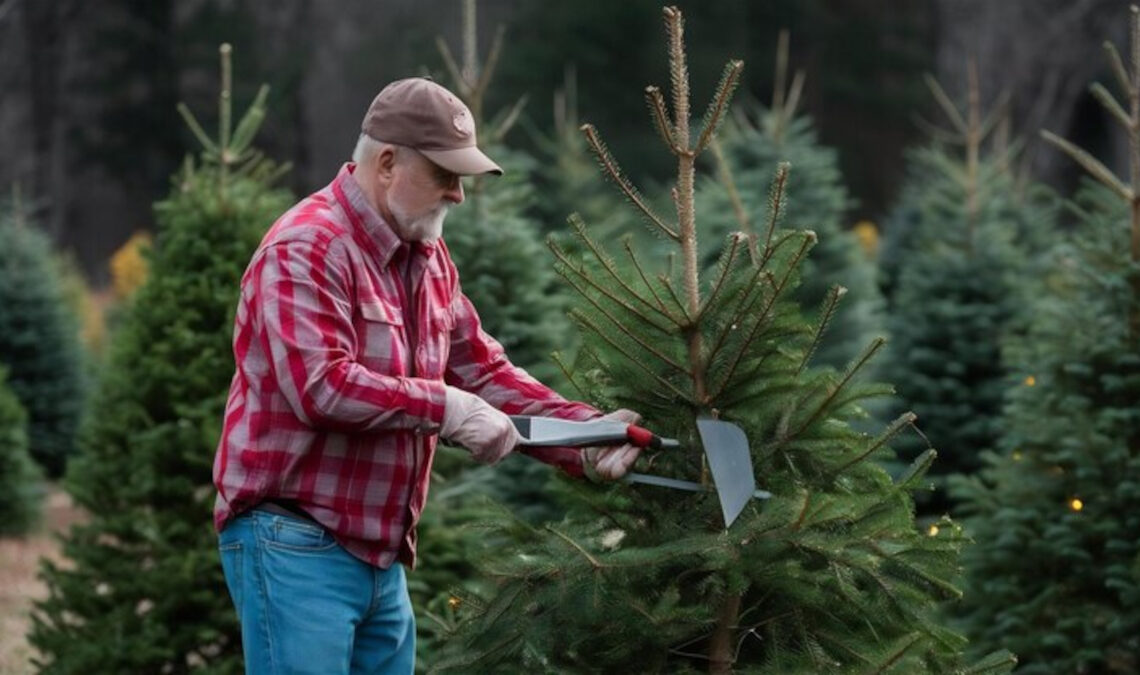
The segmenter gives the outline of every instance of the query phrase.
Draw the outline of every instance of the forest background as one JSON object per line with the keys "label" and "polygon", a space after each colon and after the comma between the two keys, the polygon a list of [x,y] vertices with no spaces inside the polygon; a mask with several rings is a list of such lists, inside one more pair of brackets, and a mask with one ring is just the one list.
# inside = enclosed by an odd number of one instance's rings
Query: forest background
{"label": "forest background", "polygon": [[[30,582],[37,554],[47,558],[39,579],[51,588],[30,638],[61,673],[123,653],[193,666],[217,660],[233,666],[236,631],[228,603],[218,592],[199,596],[218,614],[201,628],[162,618],[182,614],[175,605],[153,612],[152,598],[180,598],[206,576],[218,576],[213,535],[199,526],[221,399],[232,365],[228,348],[231,294],[253,244],[293,199],[321,188],[349,156],[362,112],[386,82],[420,73],[454,86],[456,61],[495,64],[492,87],[457,91],[470,100],[485,148],[509,170],[501,181],[472,181],[469,204],[448,219],[448,243],[487,328],[506,343],[514,361],[555,386],[565,384],[548,356],[572,342],[564,328],[568,299],[554,277],[543,236],[553,234],[556,255],[567,240],[565,215],[578,210],[604,241],[630,224],[586,154],[577,121],[597,128],[634,182],[653,188],[670,182],[669,157],[656,150],[642,100],[628,94],[671,77],[660,57],[659,7],[644,0],[623,3],[478,2],[478,32],[461,15],[475,0],[328,2],[0,0],[0,570],[14,580],[0,597],[7,634],[23,636],[31,602],[47,590]],[[877,376],[896,384],[902,409],[913,408],[941,454],[932,476],[939,492],[919,501],[920,531],[935,540],[948,510],[975,516],[971,531],[986,543],[968,566],[989,584],[964,605],[978,653],[1009,647],[1023,658],[1024,673],[1071,652],[1079,667],[1130,673],[1140,663],[1140,644],[1112,636],[1133,634],[1138,617],[1099,591],[1123,586],[1125,599],[1140,591],[1132,533],[1139,491],[1091,442],[1127,440],[1135,455],[1140,278],[1126,276],[1140,258],[1134,208],[1132,268],[1120,266],[1120,205],[1110,195],[1078,190],[1081,168],[1041,139],[1045,128],[1100,159],[1092,172],[1119,195],[1128,192],[1105,176],[1140,156],[1140,120],[1131,120],[1131,140],[1088,85],[1120,74],[1103,57],[1101,45],[1129,43],[1122,3],[1102,0],[872,2],[868,0],[683,3],[694,100],[708,99],[720,65],[731,58],[746,63],[717,167],[706,157],[698,168],[723,180],[702,183],[696,199],[710,240],[765,215],[765,187],[780,160],[792,160],[787,220],[821,242],[797,298],[808,311],[851,290],[848,313],[818,320],[846,351],[832,356],[825,340],[816,354],[821,364],[842,368],[873,333],[889,333],[893,343]],[[553,519],[545,475],[535,465],[497,467],[491,481],[460,454],[442,454],[422,530],[427,561],[411,588],[420,617],[422,650],[434,657],[464,592],[482,591],[465,509],[480,490],[536,512],[515,512],[534,521]],[[257,162],[236,210],[209,211],[202,204],[227,204],[226,191],[178,169],[188,157],[200,154],[205,168],[214,143],[182,117],[194,116],[206,130],[237,121],[218,103],[218,47],[223,46],[222,98],[263,124],[254,146],[284,167]],[[1019,576],[1026,541],[1067,542],[1040,560],[1088,558],[1089,570],[1072,594],[1091,605],[1055,631],[1029,625]],[[1000,491],[970,480],[988,462],[985,482],[999,488],[1022,485],[1028,442],[1064,438],[1060,460],[1044,451],[1034,473],[1065,498],[1041,490],[1007,499],[1010,509],[987,509]],[[184,575],[156,593],[134,571],[136,557],[100,549],[96,535],[122,527],[123,542],[141,534],[142,557],[175,565]],[[36,547],[75,516],[64,488],[94,521],[71,532],[65,556],[78,564],[53,567],[56,549]],[[1088,515],[1120,512],[1120,518],[1096,518],[1110,544],[1084,541],[1079,496],[1102,495]],[[141,635],[139,649],[120,650],[97,631]],[[237,124],[233,154],[244,157],[257,124]],[[1131,346],[1117,348],[1117,301],[1128,312]],[[958,474],[962,509],[949,509],[946,476]],[[926,446],[917,433],[898,442],[908,462]],[[91,632],[81,637],[66,618],[83,606]],[[778,34],[792,35],[784,71],[776,67]],[[152,532],[135,527],[139,513],[170,518]],[[105,606],[162,634],[124,629]],[[1042,577],[1043,600],[1070,586]],[[1007,624],[1025,624],[1020,644],[1006,635]],[[71,435],[86,407],[85,431],[71,448]],[[1052,535],[1038,538],[1033,528],[1059,523]],[[27,648],[0,648],[25,664]],[[131,415],[145,408],[144,434]],[[1071,374],[1096,374],[1095,388]]]}
{"label": "forest background", "polygon": [[[180,100],[196,111],[215,108],[218,43],[231,42],[239,60],[234,75],[234,100],[248,101],[263,81],[271,86],[267,120],[257,144],[269,156],[293,163],[286,186],[300,196],[325,185],[351,153],[363,109],[385,82],[428,70],[446,79],[435,39],[460,44],[461,4],[458,0],[286,0],[270,3],[235,0],[109,0],[105,2],[2,0],[0,12],[0,186],[19,184],[38,221],[60,249],[72,253],[93,286],[110,283],[109,258],[134,232],[151,228],[151,204],[167,192],[170,176],[196,143],[174,110]],[[711,94],[720,65],[731,57],[746,62],[740,98],[769,99],[777,34],[786,27],[792,34],[790,62],[807,73],[801,110],[814,119],[823,143],[838,149],[841,169],[855,202],[849,221],[880,220],[904,178],[903,150],[927,140],[914,118],[939,116],[921,75],[932,72],[952,95],[964,94],[968,56],[978,58],[981,99],[990,102],[1009,91],[1011,128],[1028,142],[1022,158],[1038,179],[1068,195],[1081,170],[1038,140],[1036,130],[1049,128],[1116,166],[1123,165],[1122,143],[1087,89],[1088,82],[1108,76],[1100,46],[1104,40],[1124,42],[1123,3],[1110,0],[926,0],[902,3],[879,0],[723,0],[677,3],[689,19],[688,39],[695,97]],[[645,0],[587,3],[484,0],[480,3],[480,54],[486,54],[498,25],[504,29],[506,47],[485,107],[494,112],[526,96],[522,131],[511,134],[510,145],[524,150],[553,129],[552,95],[566,84],[567,67],[576,70],[579,110],[601,129],[633,178],[664,178],[670,170],[667,157],[650,151],[654,132],[641,124],[643,103],[624,92],[667,77],[658,52],[658,26],[644,20],[659,4]]]}

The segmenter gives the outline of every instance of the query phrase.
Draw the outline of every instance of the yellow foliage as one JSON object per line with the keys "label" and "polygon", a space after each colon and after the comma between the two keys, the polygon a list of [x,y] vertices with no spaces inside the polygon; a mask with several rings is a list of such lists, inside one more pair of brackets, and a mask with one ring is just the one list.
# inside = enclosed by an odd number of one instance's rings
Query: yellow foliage
{"label": "yellow foliage", "polygon": [[99,295],[107,296],[92,290],[72,256],[68,254],[60,254],[55,257],[56,266],[59,276],[63,299],[69,311],[78,321],[79,338],[87,353],[96,354],[101,353],[106,332],[104,316],[106,300]]}
{"label": "yellow foliage", "polygon": [[864,253],[868,258],[873,259],[877,257],[879,246],[879,233],[876,225],[872,222],[867,220],[857,222],[852,230]]}
{"label": "yellow foliage", "polygon": [[117,298],[124,299],[128,297],[145,282],[148,271],[147,262],[143,254],[143,250],[151,245],[151,236],[145,232],[136,232],[129,240],[114,253],[110,261],[113,288]]}

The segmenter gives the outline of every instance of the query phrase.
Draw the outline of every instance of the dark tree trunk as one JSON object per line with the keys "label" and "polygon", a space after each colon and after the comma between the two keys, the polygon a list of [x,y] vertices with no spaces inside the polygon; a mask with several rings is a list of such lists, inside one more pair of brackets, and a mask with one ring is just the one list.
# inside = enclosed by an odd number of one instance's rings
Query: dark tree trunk
{"label": "dark tree trunk", "polygon": [[[936,60],[939,79],[950,94],[964,101],[967,59],[974,56],[978,62],[983,106],[994,102],[1004,89],[1011,94],[1011,121],[1013,133],[1028,142],[1022,161],[1036,177],[1067,192],[1081,171],[1071,161],[1039,140],[1039,129],[1047,129],[1096,149],[1125,148],[1127,140],[1110,136],[1112,127],[1088,94],[1088,85],[1095,79],[1114,91],[1119,91],[1108,66],[1102,43],[1111,39],[1123,53],[1127,52],[1128,4],[1117,0],[1036,0],[1013,2],[994,2],[990,0],[935,0],[940,38]],[[1109,162],[1125,169],[1123,152],[1108,153]]]}

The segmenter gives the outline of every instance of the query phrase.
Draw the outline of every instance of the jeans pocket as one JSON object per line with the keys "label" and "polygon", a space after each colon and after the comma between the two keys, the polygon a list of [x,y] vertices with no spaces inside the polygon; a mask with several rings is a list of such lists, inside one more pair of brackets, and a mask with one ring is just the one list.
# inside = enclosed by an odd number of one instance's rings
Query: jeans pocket
{"label": "jeans pocket", "polygon": [[241,541],[219,544],[219,553],[228,590],[235,606],[240,616],[242,600],[243,571],[242,548]]}
{"label": "jeans pocket", "polygon": [[312,523],[282,516],[274,518],[270,527],[267,538],[263,542],[267,548],[271,549],[304,553],[317,553],[330,550],[337,545],[335,540],[324,528]]}

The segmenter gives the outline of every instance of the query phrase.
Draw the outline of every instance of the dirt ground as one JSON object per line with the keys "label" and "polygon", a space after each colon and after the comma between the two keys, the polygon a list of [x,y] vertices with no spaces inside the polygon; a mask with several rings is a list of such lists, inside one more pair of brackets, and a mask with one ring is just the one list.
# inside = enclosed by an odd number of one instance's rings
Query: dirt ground
{"label": "dirt ground", "polygon": [[59,559],[59,546],[53,535],[64,530],[82,516],[62,488],[52,485],[47,488],[43,515],[40,525],[32,534],[23,538],[0,538],[0,675],[27,675],[35,672],[29,661],[34,652],[27,642],[26,634],[31,625],[30,616],[33,601],[46,596],[46,587],[36,576],[41,556]]}

